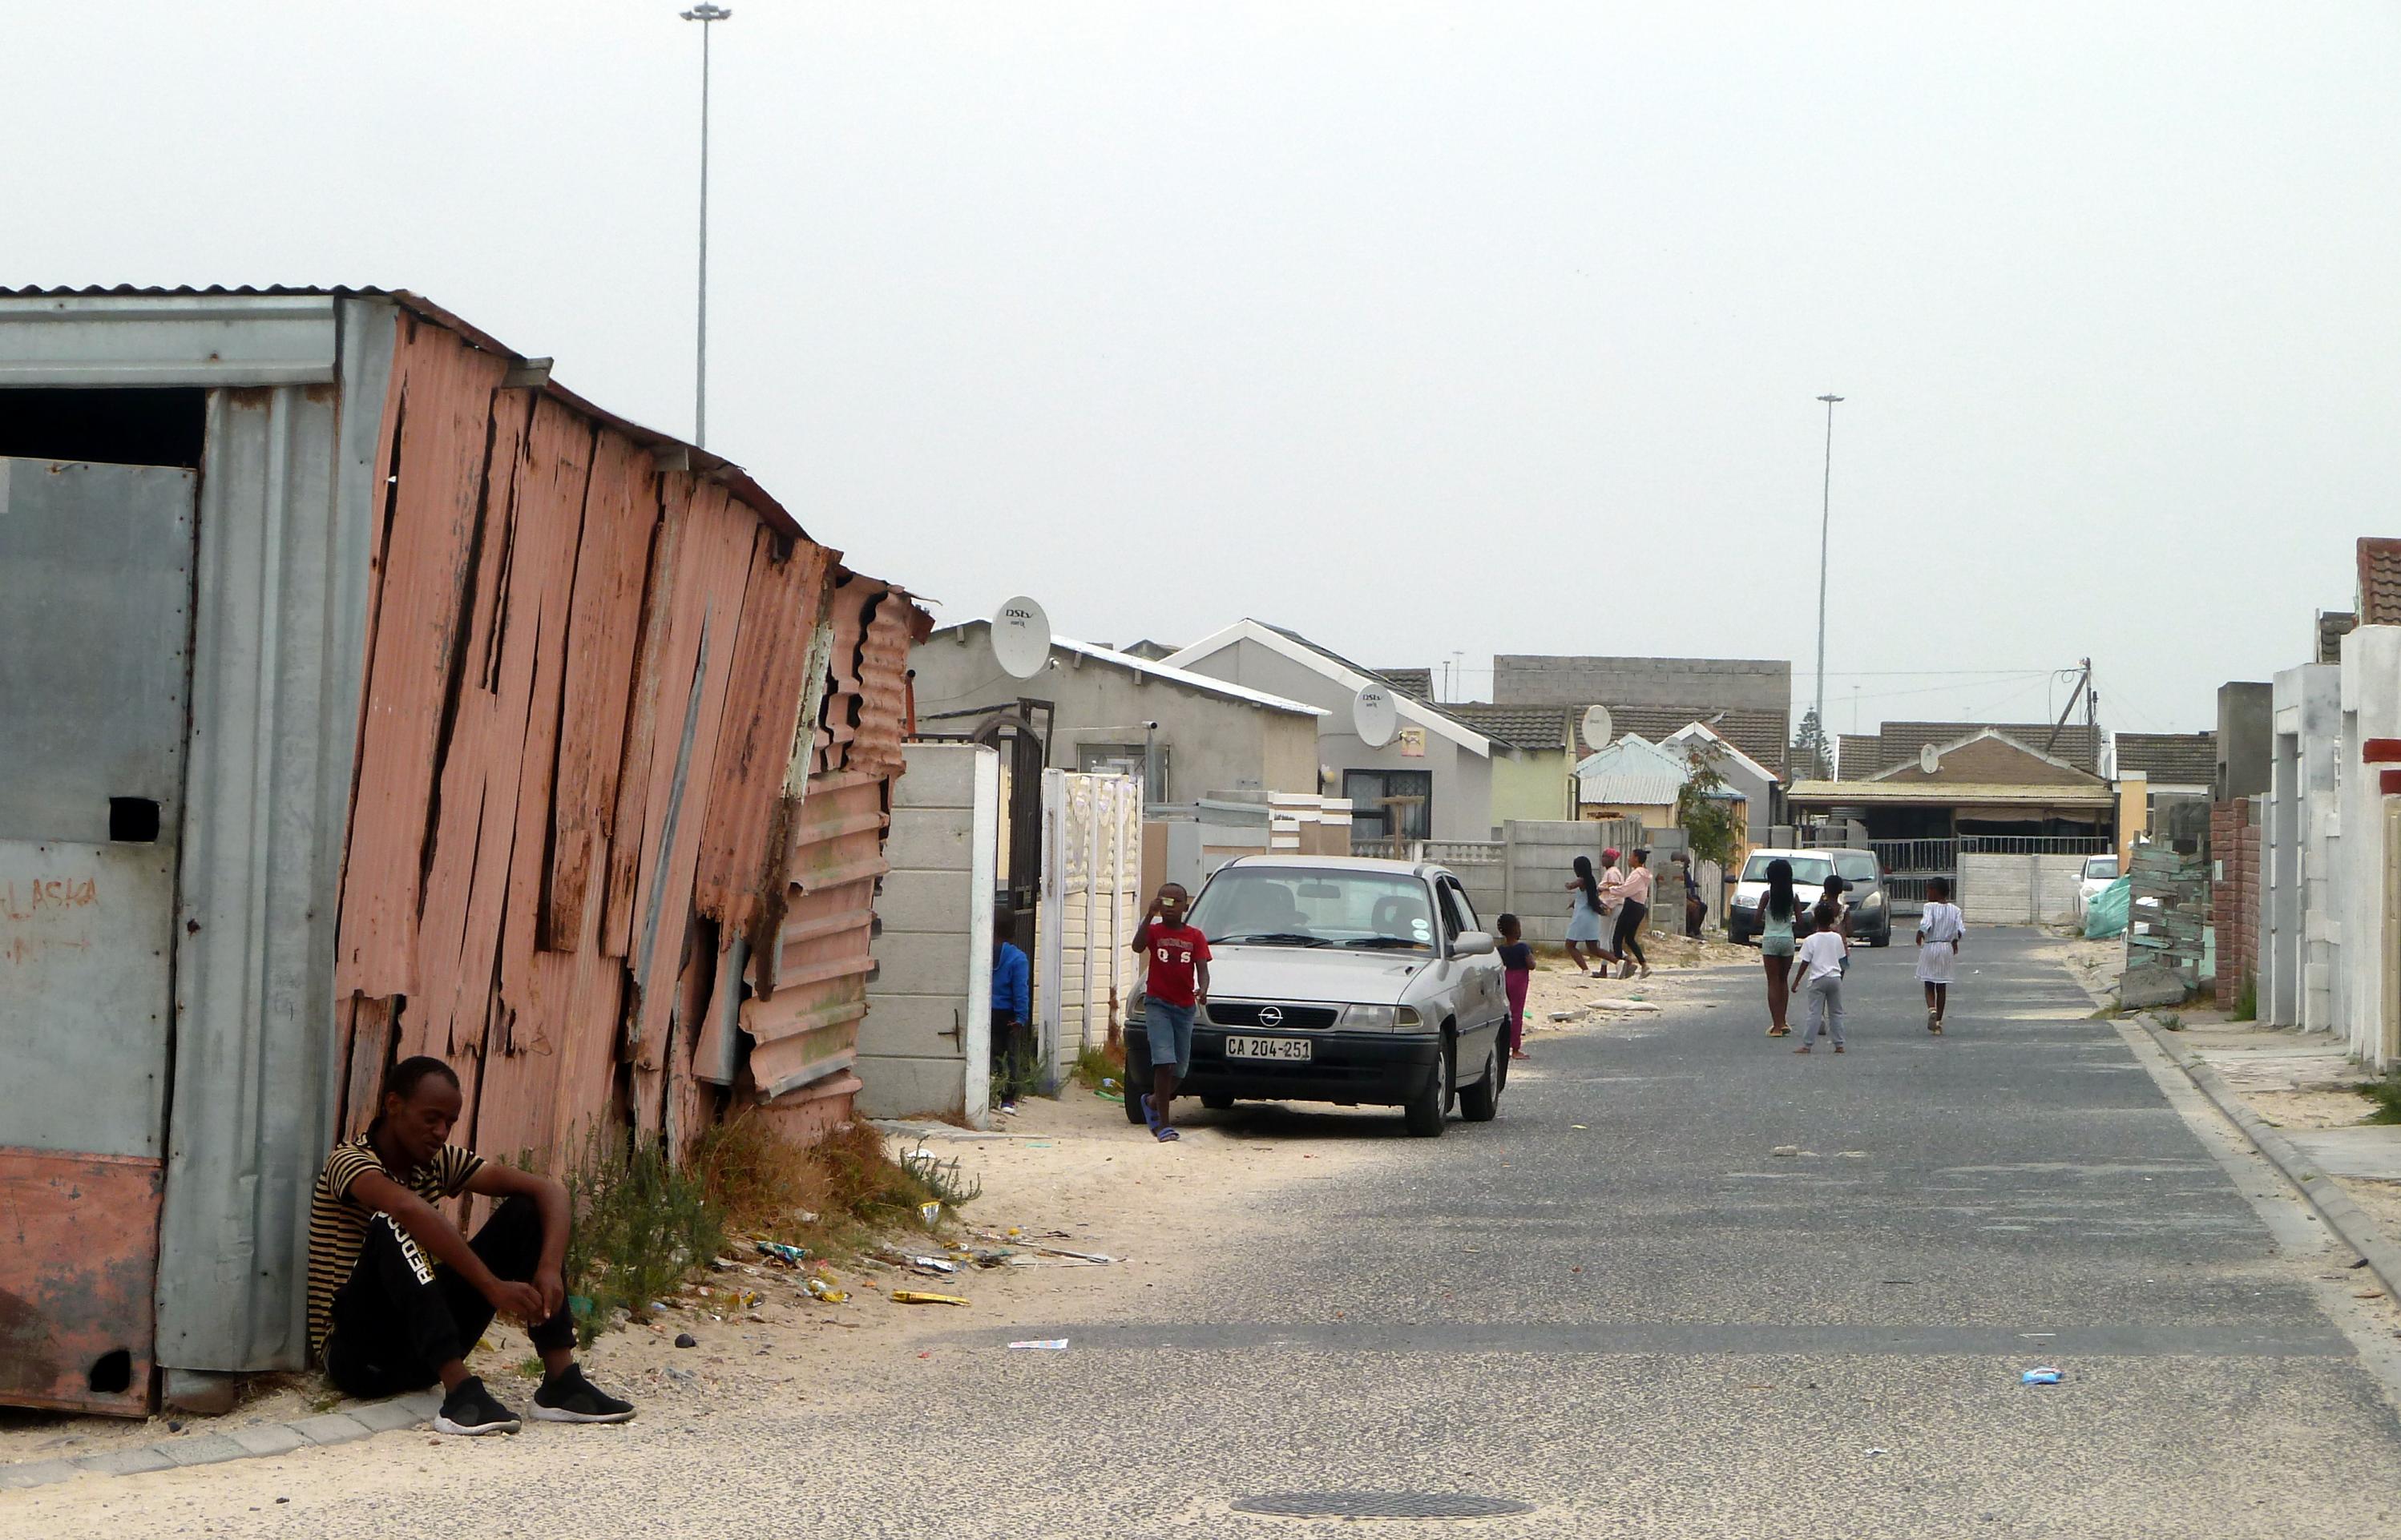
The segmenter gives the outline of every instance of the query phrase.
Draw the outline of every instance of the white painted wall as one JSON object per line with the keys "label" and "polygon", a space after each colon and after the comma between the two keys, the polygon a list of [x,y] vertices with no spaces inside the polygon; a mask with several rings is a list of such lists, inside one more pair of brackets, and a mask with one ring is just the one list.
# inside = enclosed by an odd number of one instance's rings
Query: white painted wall
{"label": "white painted wall", "polygon": [[2368,739],[2401,737],[2401,627],[2362,626],[2343,638],[2339,682],[2339,756],[2336,763],[2334,872],[2329,892],[2332,926],[2327,938],[2337,952],[2331,970],[2331,1016],[2354,1056],[2370,1068],[2381,1071],[2393,1063],[2385,1041],[2383,972],[2395,918],[2386,913],[2384,804],[2376,767],[2363,763],[2363,746]]}
{"label": "white painted wall", "polygon": [[2339,1026],[2334,1005],[2339,924],[2334,910],[2339,845],[2338,803],[2341,745],[2340,668],[2336,664],[2310,664],[2278,673],[2273,682],[2271,773],[2262,828],[2262,917],[2258,970],[2260,1019],[2272,1025],[2331,1032]]}

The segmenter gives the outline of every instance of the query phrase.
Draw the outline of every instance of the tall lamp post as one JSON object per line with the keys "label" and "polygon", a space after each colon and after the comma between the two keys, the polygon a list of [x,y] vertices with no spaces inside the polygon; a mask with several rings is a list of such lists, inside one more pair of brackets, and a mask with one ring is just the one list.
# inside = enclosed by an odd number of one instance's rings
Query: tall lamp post
{"label": "tall lamp post", "polygon": [[1831,519],[1831,454],[1833,405],[1845,398],[1829,392],[1816,398],[1826,404],[1827,416],[1824,479],[1821,494],[1821,552],[1817,666],[1814,708],[1821,746],[1824,739],[1826,719],[1824,697],[1827,615],[1828,573]]}
{"label": "tall lamp post", "polygon": [[705,1],[679,13],[683,20],[703,23],[703,75],[701,102],[701,140],[694,444],[706,445],[706,392],[708,165],[710,24],[731,20],[732,8]]}

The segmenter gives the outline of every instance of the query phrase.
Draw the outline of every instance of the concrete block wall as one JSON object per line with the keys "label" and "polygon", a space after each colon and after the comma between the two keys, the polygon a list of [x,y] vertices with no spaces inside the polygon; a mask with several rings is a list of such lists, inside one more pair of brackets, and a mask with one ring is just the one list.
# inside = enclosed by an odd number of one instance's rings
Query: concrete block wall
{"label": "concrete block wall", "polygon": [[2238,997],[2246,975],[2256,975],[2258,966],[2262,891],[2261,817],[2255,798],[2244,797],[2215,803],[2212,821],[2213,878],[2212,920],[2216,934],[2216,994],[2219,1004],[2230,1006]]}
{"label": "concrete block wall", "polygon": [[2073,917],[2073,900],[2086,857],[2079,854],[1964,853],[1958,859],[1958,902],[1969,923],[2014,925],[2065,923]]}
{"label": "concrete block wall", "polygon": [[[1600,852],[1609,846],[1626,850],[1644,839],[1641,825],[1632,821],[1583,822],[1512,820],[1505,825],[1504,906],[1519,915],[1528,941],[1556,945],[1564,941],[1571,903],[1567,886],[1573,875],[1572,861],[1577,854],[1590,856],[1597,871],[1601,868]],[[1661,858],[1654,852],[1654,868]]]}
{"label": "concrete block wall", "polygon": [[1494,700],[1506,703],[1583,705],[1607,701],[1630,705],[1690,705],[1703,702],[1721,707],[1760,710],[1789,710],[1791,699],[1791,664],[1783,661],[1601,657],[1543,655],[1502,655],[1495,658]]}

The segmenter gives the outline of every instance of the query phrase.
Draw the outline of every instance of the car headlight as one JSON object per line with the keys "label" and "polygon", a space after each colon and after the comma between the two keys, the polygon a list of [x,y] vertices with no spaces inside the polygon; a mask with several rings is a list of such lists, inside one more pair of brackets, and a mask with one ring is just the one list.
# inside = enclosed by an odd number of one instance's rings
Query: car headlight
{"label": "car headlight", "polygon": [[1340,1021],[1342,1027],[1368,1029],[1389,1029],[1394,1025],[1395,1008],[1391,1005],[1354,1004],[1345,1006]]}
{"label": "car headlight", "polygon": [[1869,895],[1862,903],[1862,908],[1879,909],[1885,906],[1886,900],[1883,892],[1879,890]]}

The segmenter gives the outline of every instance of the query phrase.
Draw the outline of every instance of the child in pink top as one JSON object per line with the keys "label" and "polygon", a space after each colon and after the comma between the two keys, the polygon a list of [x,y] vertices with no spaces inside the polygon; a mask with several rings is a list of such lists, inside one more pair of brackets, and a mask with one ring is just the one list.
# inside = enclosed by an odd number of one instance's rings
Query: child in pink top
{"label": "child in pink top", "polygon": [[1524,1015],[1534,960],[1530,945],[1522,940],[1520,920],[1513,913],[1502,913],[1497,921],[1501,944],[1497,950],[1504,969],[1504,987],[1510,1014],[1509,1031],[1509,1050],[1512,1059],[1529,1059],[1523,1049]]}

